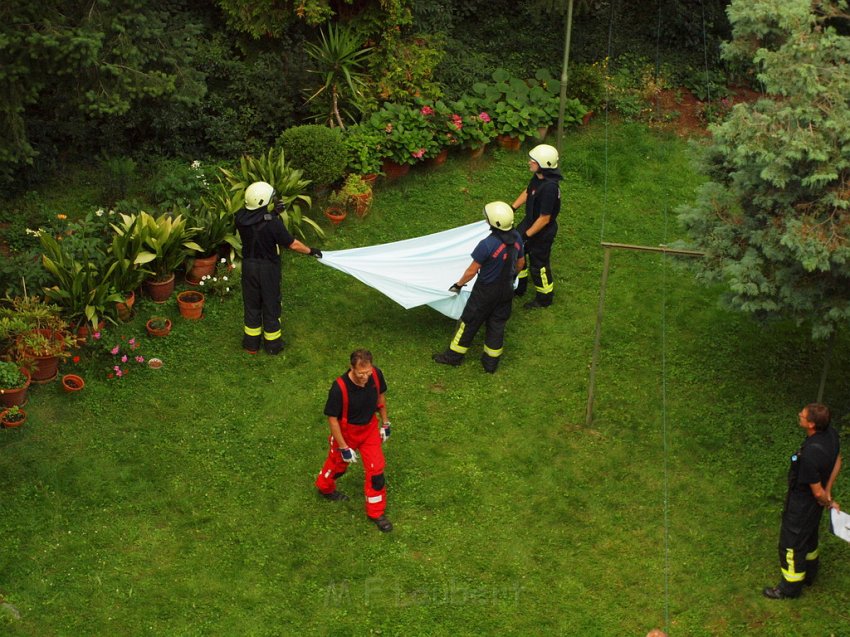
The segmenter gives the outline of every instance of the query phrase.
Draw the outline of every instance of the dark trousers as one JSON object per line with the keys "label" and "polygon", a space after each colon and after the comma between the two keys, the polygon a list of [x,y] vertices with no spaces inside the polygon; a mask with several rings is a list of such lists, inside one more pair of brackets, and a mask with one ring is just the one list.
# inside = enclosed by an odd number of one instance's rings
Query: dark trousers
{"label": "dark trousers", "polygon": [[512,311],[513,290],[510,282],[498,281],[490,284],[476,283],[461,316],[458,327],[449,347],[449,351],[461,357],[466,353],[480,327],[485,324],[484,354],[481,361],[487,368],[490,364],[494,370],[502,353],[506,326]]}
{"label": "dark trousers", "polygon": [[268,260],[251,258],[243,260],[242,271],[242,287],[244,318],[243,348],[255,351],[259,348],[261,335],[263,336],[267,347],[275,347],[281,343],[280,315],[281,311],[281,275],[280,264]]}
{"label": "dark trousers", "polygon": [[529,276],[536,290],[536,299],[542,305],[549,305],[553,302],[554,290],[554,280],[550,264],[551,251],[555,236],[540,239],[533,237],[528,239],[525,245],[526,266],[519,274],[518,285],[516,291],[518,295],[524,294],[527,288]]}
{"label": "dark trousers", "polygon": [[813,582],[818,570],[818,546],[820,521],[824,510],[813,498],[790,498],[783,512],[778,549],[782,579],[778,587],[787,595],[795,597],[800,594],[803,584]]}

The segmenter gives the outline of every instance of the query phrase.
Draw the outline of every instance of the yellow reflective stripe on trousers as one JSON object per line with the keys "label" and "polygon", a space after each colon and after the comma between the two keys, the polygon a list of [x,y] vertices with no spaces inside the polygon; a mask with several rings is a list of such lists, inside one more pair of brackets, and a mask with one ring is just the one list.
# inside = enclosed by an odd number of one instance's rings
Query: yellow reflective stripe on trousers
{"label": "yellow reflective stripe on trousers", "polygon": [[535,286],[536,290],[542,293],[547,294],[553,292],[554,288],[554,283],[549,280],[546,270],[546,268],[541,268],[540,273],[541,280],[542,286]]}
{"label": "yellow reflective stripe on trousers", "polygon": [[794,550],[790,548],[786,550],[786,562],[789,568],[785,569],[780,569],[784,579],[789,582],[796,582],[803,581],[805,577],[805,572],[800,573],[796,571],[795,567]]}
{"label": "yellow reflective stripe on trousers", "polygon": [[244,326],[244,333],[249,336],[260,336],[262,332],[262,327],[251,328],[253,327]]}
{"label": "yellow reflective stripe on trousers", "polygon": [[277,331],[271,332],[263,332],[264,339],[269,341],[274,340],[281,338],[281,331],[279,328]]}
{"label": "yellow reflective stripe on trousers", "polygon": [[807,554],[806,556],[806,560],[809,561],[813,561],[819,558],[819,547],[812,552]]}
{"label": "yellow reflective stripe on trousers", "polygon": [[491,357],[496,358],[500,356],[503,352],[503,348],[496,349],[492,349],[486,346],[485,344],[483,349],[484,353]]}
{"label": "yellow reflective stripe on trousers", "polygon": [[450,344],[449,349],[455,352],[460,354],[464,354],[468,351],[468,347],[464,347],[459,345],[459,340],[461,339],[465,329],[465,323],[461,321],[459,326]]}
{"label": "yellow reflective stripe on trousers", "polygon": [[518,277],[519,279],[526,278],[529,276],[529,268],[527,267],[525,268],[519,272]]}

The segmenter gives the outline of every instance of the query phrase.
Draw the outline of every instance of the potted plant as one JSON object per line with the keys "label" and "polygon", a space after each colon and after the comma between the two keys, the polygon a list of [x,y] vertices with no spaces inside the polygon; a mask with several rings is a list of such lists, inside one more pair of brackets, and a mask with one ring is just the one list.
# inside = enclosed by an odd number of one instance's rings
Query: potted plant
{"label": "potted plant", "polygon": [[373,186],[382,166],[381,147],[385,135],[383,130],[378,130],[367,124],[357,124],[346,129],[344,139],[346,151],[347,165],[349,171],[363,176],[364,180]]}
{"label": "potted plant", "polygon": [[32,366],[31,380],[35,383],[45,383],[54,379],[58,373],[58,367],[60,360],[69,356],[69,351],[76,343],[76,339],[63,330],[43,329],[38,329],[19,336],[15,346],[19,359],[30,361]]}
{"label": "potted plant", "polygon": [[204,293],[193,290],[188,290],[179,293],[177,297],[178,306],[181,316],[190,320],[196,320],[201,318],[205,299]]}
{"label": "potted plant", "polygon": [[121,225],[112,224],[113,230],[109,253],[115,264],[115,268],[112,272],[112,285],[117,294],[123,298],[116,303],[116,312],[119,320],[126,321],[130,318],[132,308],[135,302],[135,291],[141,286],[143,281],[153,275],[152,271],[142,266],[153,260],[153,255],[144,249],[144,239],[140,226],[140,219],[138,215],[121,214]]}
{"label": "potted plant", "polygon": [[117,226],[117,231],[124,233],[135,231],[140,232],[144,246],[143,250],[137,258],[143,263],[147,264],[154,275],[145,281],[146,289],[154,302],[163,303],[169,298],[174,288],[174,271],[191,251],[201,251],[201,247],[192,240],[194,229],[187,227],[185,218],[179,213],[164,213],[155,217],[142,210],[139,214],[138,226],[132,228],[125,222]]}
{"label": "potted plant", "polygon": [[61,382],[64,390],[69,393],[73,393],[81,391],[85,386],[85,381],[81,376],[74,374],[66,374],[62,376]]}
{"label": "potted plant", "polygon": [[97,327],[107,315],[107,308],[123,298],[114,291],[112,285],[112,275],[118,264],[114,262],[102,269],[95,260],[79,261],[50,234],[42,233],[39,238],[43,249],[42,262],[53,278],[54,285],[45,288],[45,296],[61,308],[73,331],[86,325]]}
{"label": "potted plant", "polygon": [[372,114],[368,123],[373,129],[384,132],[384,138],[381,144],[381,156],[385,159],[382,166],[384,174],[390,179],[402,176],[408,172],[411,165],[419,161],[429,153],[439,149],[430,124],[426,118],[428,111],[423,112],[423,108],[413,108],[405,105],[386,102],[380,110]]}
{"label": "potted plant", "polygon": [[222,258],[217,265],[215,272],[211,275],[204,276],[199,283],[204,289],[207,296],[217,296],[222,300],[231,293],[232,288],[239,284],[239,277],[232,274],[233,268],[227,261],[227,259]]}
{"label": "potted plant", "polygon": [[347,199],[347,206],[351,209],[360,217],[366,216],[371,206],[372,200],[372,188],[364,181],[360,175],[354,174],[348,175],[339,192]]}
{"label": "potted plant", "polygon": [[235,193],[234,204],[241,208],[244,204],[244,193],[248,186],[257,181],[265,181],[275,189],[277,198],[284,207],[281,217],[289,232],[298,239],[306,239],[305,226],[309,226],[319,238],[324,238],[324,232],[315,221],[302,212],[302,207],[309,208],[312,204],[312,198],[304,193],[310,181],[302,178],[303,172],[287,165],[283,151],[278,151],[272,148],[267,155],[259,158],[245,156],[241,159],[239,170],[232,171],[221,169],[230,187],[231,191]]}
{"label": "potted plant", "polygon": [[165,317],[159,316],[152,316],[146,323],[146,329],[149,335],[156,337],[162,337],[166,336],[170,333],[172,326],[171,320]]}
{"label": "potted plant", "polygon": [[0,412],[0,424],[6,428],[13,428],[21,426],[25,422],[27,417],[25,411],[17,405],[15,405]]}
{"label": "potted plant", "polygon": [[346,217],[348,212],[349,200],[348,196],[340,189],[332,192],[327,199],[327,203],[324,209],[324,214],[330,221],[335,226],[340,224]]}
{"label": "potted plant", "polygon": [[29,371],[13,362],[0,361],[0,404],[6,407],[25,404],[27,399],[27,392],[31,379]]}
{"label": "potted plant", "polygon": [[454,110],[459,113],[460,121],[453,120],[456,130],[455,135],[460,146],[469,150],[472,157],[477,158],[482,155],[488,143],[494,139],[496,134],[494,124],[489,114],[481,105],[479,100],[469,96],[466,96],[453,104]]}
{"label": "potted plant", "polygon": [[201,248],[190,260],[186,278],[190,284],[197,285],[204,276],[212,274],[215,270],[220,246],[226,244],[232,248],[240,246],[235,226],[235,215],[240,207],[238,200],[232,196],[227,185],[219,178],[218,183],[209,197],[201,197],[200,205],[187,213],[187,222],[195,227],[193,241]]}

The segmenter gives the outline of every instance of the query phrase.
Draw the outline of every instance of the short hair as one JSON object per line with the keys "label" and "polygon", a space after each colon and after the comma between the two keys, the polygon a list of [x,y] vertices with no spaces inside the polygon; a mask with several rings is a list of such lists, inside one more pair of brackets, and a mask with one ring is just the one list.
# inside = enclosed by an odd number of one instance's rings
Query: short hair
{"label": "short hair", "polygon": [[805,407],[806,419],[814,424],[816,431],[823,431],[827,429],[831,422],[831,416],[828,407],[820,403],[810,403]]}
{"label": "short hair", "polygon": [[350,363],[352,368],[357,367],[361,363],[367,363],[371,365],[373,361],[372,353],[369,350],[360,348],[356,350],[351,353],[350,358]]}

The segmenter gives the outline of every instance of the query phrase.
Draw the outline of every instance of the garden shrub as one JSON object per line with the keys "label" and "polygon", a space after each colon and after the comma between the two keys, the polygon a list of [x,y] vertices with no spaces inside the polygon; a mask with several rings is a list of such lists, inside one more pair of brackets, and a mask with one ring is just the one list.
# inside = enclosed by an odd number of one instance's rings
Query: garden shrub
{"label": "garden shrub", "polygon": [[158,210],[165,210],[177,207],[183,208],[197,204],[203,194],[208,191],[209,181],[200,162],[196,161],[190,162],[179,159],[161,158],[154,164],[152,176],[149,183],[147,198]]}
{"label": "garden shrub", "polygon": [[136,175],[136,162],[129,157],[122,156],[106,157],[101,161],[102,193],[103,200],[109,205],[113,205],[117,201],[126,197]]}
{"label": "garden shrub", "polygon": [[314,186],[327,186],[337,181],[343,176],[347,163],[347,153],[342,131],[336,128],[332,129],[321,125],[303,125],[292,127],[284,131],[278,139],[278,146],[283,149],[288,165],[302,170],[305,178],[311,180]]}

